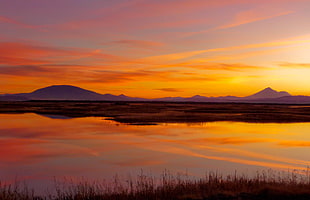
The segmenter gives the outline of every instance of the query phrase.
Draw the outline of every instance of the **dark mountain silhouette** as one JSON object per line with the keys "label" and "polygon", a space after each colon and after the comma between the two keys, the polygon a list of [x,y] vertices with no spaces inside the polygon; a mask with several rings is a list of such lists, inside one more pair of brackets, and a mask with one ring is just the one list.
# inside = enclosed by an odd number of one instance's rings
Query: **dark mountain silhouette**
{"label": "dark mountain silhouette", "polygon": [[252,95],[244,97],[229,96],[217,97],[208,97],[197,95],[188,98],[178,97],[169,97],[154,99],[156,101],[161,101],[182,102],[224,102],[257,103],[306,103],[310,103],[310,97],[306,96],[293,96],[288,93],[289,92],[281,91],[279,92],[269,87],[266,88]]}
{"label": "dark mountain silhouette", "polygon": [[162,98],[152,99],[152,101],[163,101],[180,102],[230,102],[237,101],[243,98],[241,97],[230,96],[216,97],[209,97],[198,95],[197,95],[190,97],[186,98],[182,97],[166,97]]}
{"label": "dark mountain silhouette", "polygon": [[31,93],[22,95],[29,99],[36,100],[97,100],[102,99],[102,95],[98,93],[83,89],[78,87],[67,85],[55,85],[47,87],[36,90]]}
{"label": "dark mountain silhouette", "polygon": [[194,95],[196,96],[193,96],[189,98],[187,98],[187,101],[200,102],[210,101],[210,98],[208,97],[203,96],[199,95]]}
{"label": "dark mountain silhouette", "polygon": [[79,87],[68,85],[53,85],[33,91],[34,92],[28,93],[12,94],[0,95],[0,101],[15,101],[38,100],[70,100],[101,101],[154,101],[177,102],[227,102],[260,103],[284,103],[288,104],[290,103],[294,104],[299,103],[303,104],[310,103],[310,96],[292,96],[287,92],[283,91],[279,92],[274,90],[269,87],[252,95],[244,97],[227,96],[219,97],[208,97],[197,95],[190,97],[168,97],[153,99],[135,98],[124,95],[101,94],[88,90]]}
{"label": "dark mountain silhouette", "polygon": [[1,95],[0,97],[0,101],[25,101],[29,100],[28,98],[21,96],[17,95],[13,95],[8,94],[4,95]]}
{"label": "dark mountain silhouette", "polygon": [[310,103],[310,96],[304,96],[298,95],[300,96],[288,96],[282,97],[277,99],[277,102],[282,103]]}
{"label": "dark mountain silhouette", "polygon": [[153,99],[153,101],[164,101],[181,102],[206,102],[210,100],[210,98],[208,97],[197,95],[194,96],[186,98],[182,97],[169,97]]}
{"label": "dark mountain silhouette", "polygon": [[250,99],[265,99],[274,98],[278,98],[286,96],[291,96],[288,92],[282,91],[279,92],[272,89],[273,88],[268,87],[263,90],[256,93],[252,95],[245,97],[243,98]]}
{"label": "dark mountain silhouette", "polygon": [[186,98],[180,97],[165,97],[161,98],[151,99],[154,101],[164,101],[175,102],[179,102],[186,101]]}
{"label": "dark mountain silhouette", "polygon": [[120,95],[118,96],[110,94],[101,94],[88,90],[83,89],[79,87],[68,85],[54,85],[36,90],[30,93],[27,93],[11,95],[9,96],[12,97],[27,100],[75,100],[98,101],[134,101],[143,100],[140,98],[134,98],[128,97],[124,95]]}

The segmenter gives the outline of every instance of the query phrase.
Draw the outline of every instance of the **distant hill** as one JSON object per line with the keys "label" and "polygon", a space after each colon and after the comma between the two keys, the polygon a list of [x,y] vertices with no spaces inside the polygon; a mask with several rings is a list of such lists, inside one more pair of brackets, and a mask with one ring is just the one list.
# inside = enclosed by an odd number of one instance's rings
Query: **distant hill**
{"label": "distant hill", "polygon": [[272,89],[273,88],[267,87],[269,88],[265,88],[265,89],[258,92],[252,95],[245,97],[243,98],[250,99],[263,99],[278,98],[287,96],[291,96],[288,92],[282,91],[279,92]]}
{"label": "distant hill", "polygon": [[22,95],[28,99],[37,100],[98,100],[103,99],[103,95],[100,94],[92,91],[83,89],[78,87],[67,85],[55,85],[51,86],[39,89],[27,94]]}
{"label": "distant hill", "polygon": [[38,89],[30,93],[27,93],[0,95],[0,101],[16,101],[39,100],[70,100],[81,101],[79,100],[88,101],[152,101],[175,102],[225,102],[248,103],[281,103],[290,104],[288,103],[297,104],[310,104],[310,96],[291,96],[288,92],[282,91],[279,92],[269,87],[262,90],[252,95],[244,97],[227,96],[219,97],[208,97],[197,95],[190,97],[168,97],[153,99],[149,99],[129,97],[125,95],[100,94],[95,92],[78,87],[69,85],[53,85],[44,88]]}
{"label": "distant hill", "polygon": [[15,95],[1,95],[0,97],[0,101],[25,101],[30,100],[25,97],[16,95]]}
{"label": "distant hill", "polygon": [[216,97],[208,97],[199,95],[195,95],[195,96],[185,98],[183,97],[168,97],[152,99],[152,101],[163,101],[180,102],[232,102],[237,101],[243,98],[241,97],[230,96]]}
{"label": "distant hill", "polygon": [[310,96],[286,96],[284,97],[279,98],[278,97],[277,102],[282,103],[310,103]]}
{"label": "distant hill", "polygon": [[94,101],[135,101],[144,100],[141,98],[136,98],[128,97],[124,95],[120,95],[118,96],[110,94],[101,94],[88,90],[79,87],[68,85],[54,85],[36,90],[30,93],[26,93],[20,94],[9,95],[2,99],[5,101],[10,98],[12,99],[25,100],[74,100],[79,101],[77,100]]}

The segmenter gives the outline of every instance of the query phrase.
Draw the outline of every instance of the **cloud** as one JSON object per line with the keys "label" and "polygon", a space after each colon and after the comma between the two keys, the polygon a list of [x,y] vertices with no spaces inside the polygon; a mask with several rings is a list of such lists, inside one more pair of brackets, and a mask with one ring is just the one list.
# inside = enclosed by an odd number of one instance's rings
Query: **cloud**
{"label": "cloud", "polygon": [[48,57],[51,56],[60,56],[69,52],[59,49],[49,47],[37,46],[29,44],[14,42],[1,42],[0,45],[0,64],[13,65],[24,65],[45,64],[51,62]]}
{"label": "cloud", "polygon": [[24,58],[12,57],[0,56],[0,64],[3,65],[24,65],[22,64],[31,65],[46,64],[50,63],[49,61],[40,59],[32,59]]}
{"label": "cloud", "polygon": [[34,29],[38,27],[36,26],[35,26],[24,23],[21,22],[13,19],[2,16],[0,16],[0,22],[11,24],[16,25],[20,27]]}
{"label": "cloud", "polygon": [[117,41],[113,41],[110,43],[115,44],[124,45],[129,47],[140,48],[147,48],[145,49],[154,48],[160,47],[166,45],[163,43],[151,41],[139,40],[115,40]]}
{"label": "cloud", "polygon": [[159,88],[157,89],[153,89],[156,90],[167,92],[182,92],[182,90],[175,88]]}
{"label": "cloud", "polygon": [[98,70],[93,70],[91,71],[87,71],[83,73],[85,75],[82,77],[78,78],[79,80],[78,79],[79,82],[90,83],[97,83],[95,82],[102,83],[120,83],[134,81],[141,81],[146,79],[150,79],[151,76],[155,76],[153,77],[156,78],[156,73],[151,72],[147,71],[119,71]]}
{"label": "cloud", "polygon": [[285,62],[277,64],[281,67],[292,68],[310,68],[310,63],[294,63]]}
{"label": "cloud", "polygon": [[279,142],[278,145],[288,147],[310,147],[310,141],[281,141],[283,142]]}
{"label": "cloud", "polygon": [[267,15],[260,11],[252,10],[248,11],[246,11],[238,13],[235,17],[233,21],[231,23],[214,28],[214,30],[231,28],[243,25],[260,21],[274,18],[287,15],[294,13],[295,12],[289,11],[283,12],[271,15]]}
{"label": "cloud", "polygon": [[87,49],[83,48],[70,48],[52,47],[41,45],[34,45],[25,43],[11,42],[0,42],[0,64],[13,65],[27,65],[50,64],[63,64],[67,62],[75,62],[79,64],[83,63],[94,64],[104,63],[111,62],[119,62],[127,60],[126,58],[118,56],[105,53],[100,50]]}
{"label": "cloud", "polygon": [[23,66],[0,66],[0,74],[4,75],[8,75],[26,77],[24,76],[31,77],[49,77],[58,76],[67,71],[69,70],[67,69],[56,68],[50,67],[41,66],[31,65],[25,65]]}
{"label": "cloud", "polygon": [[126,70],[120,71],[94,70],[92,71],[84,72],[82,78],[78,81],[85,82],[97,82],[112,83],[131,82],[150,81],[154,82],[154,81],[158,82],[165,81],[177,82],[190,81],[214,81],[223,80],[224,78],[223,76],[213,75],[208,76],[201,74],[190,73],[175,71],[176,70],[158,71],[141,70],[129,71]]}
{"label": "cloud", "polygon": [[[206,53],[219,52],[224,52],[241,50],[245,50],[263,48],[278,47],[282,47],[292,45],[310,43],[310,39],[287,38],[289,39],[278,41],[273,41],[264,43],[246,44],[248,45],[231,46],[227,47],[215,48],[200,50],[181,52],[177,53],[167,54],[155,56],[146,57],[139,60],[137,61],[148,63],[163,63],[174,62],[179,61],[183,59],[187,59],[196,56],[200,56]],[[225,56],[216,56],[214,57],[204,58],[204,60],[211,61],[220,59],[224,57]],[[276,49],[271,49],[267,50],[261,50],[261,52],[268,51],[276,51]],[[246,54],[247,53],[242,53],[241,56]],[[230,59],[233,57],[229,55]]]}
{"label": "cloud", "polygon": [[71,84],[90,83],[108,83],[113,84],[131,82],[139,82],[143,81],[160,82],[170,81],[174,82],[195,81],[217,81],[227,79],[227,77],[220,75],[212,74],[214,75],[208,75],[196,73],[190,73],[185,71],[169,70],[162,71],[140,70],[103,70],[104,67],[100,66],[69,65],[54,65],[49,64],[45,65],[30,65],[8,66],[0,66],[0,75],[7,76],[12,76],[24,78],[36,79],[40,79],[45,82],[52,82],[56,80],[61,83],[62,82],[68,82],[68,80]]}
{"label": "cloud", "polygon": [[144,77],[148,77],[152,76],[152,72],[136,71],[114,71],[100,70],[100,67],[96,68],[96,67],[68,65],[45,65],[47,66],[41,65],[29,65],[25,66],[8,66],[0,67],[0,74],[7,75],[25,77],[43,78],[51,81],[56,78],[59,81],[71,80],[71,82],[94,83],[94,82],[105,83],[114,83],[125,82]]}
{"label": "cloud", "polygon": [[211,70],[217,70],[234,71],[239,72],[251,70],[256,70],[269,69],[269,68],[262,66],[258,66],[242,64],[240,63],[241,64],[235,63],[237,64],[223,63],[203,63],[199,65],[195,65],[195,63],[191,64],[193,62],[189,62],[188,65],[185,65],[188,67],[200,69]]}
{"label": "cloud", "polygon": [[122,31],[135,30],[142,28],[144,29],[147,27],[152,29],[157,28],[156,24],[160,27],[163,26],[159,23],[151,23],[163,18],[168,19],[173,18],[173,16],[186,16],[186,17],[198,12],[204,12],[211,9],[229,5],[234,4],[245,3],[241,0],[223,0],[219,1],[199,0],[194,0],[190,1],[186,0],[172,1],[165,1],[164,3],[161,1],[143,0],[141,1],[132,1],[124,3],[117,3],[111,6],[100,8],[94,10],[91,14],[96,16],[95,18],[84,20],[79,20],[63,23],[60,27],[64,29],[83,29],[98,26],[104,27],[107,31],[112,30]]}

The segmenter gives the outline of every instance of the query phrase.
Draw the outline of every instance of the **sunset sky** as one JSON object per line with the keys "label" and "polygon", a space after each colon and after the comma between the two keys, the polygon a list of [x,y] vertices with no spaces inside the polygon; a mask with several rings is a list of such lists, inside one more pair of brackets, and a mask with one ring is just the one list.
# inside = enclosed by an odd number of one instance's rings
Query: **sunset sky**
{"label": "sunset sky", "polygon": [[170,96],[192,96],[197,94],[207,96],[222,96],[226,95],[245,96],[268,87],[278,90],[285,90],[294,95],[310,95],[310,0],[304,0],[106,0],[0,0],[0,94],[9,93],[29,92],[42,87],[59,84],[74,85],[101,93],[123,94],[148,98]]}

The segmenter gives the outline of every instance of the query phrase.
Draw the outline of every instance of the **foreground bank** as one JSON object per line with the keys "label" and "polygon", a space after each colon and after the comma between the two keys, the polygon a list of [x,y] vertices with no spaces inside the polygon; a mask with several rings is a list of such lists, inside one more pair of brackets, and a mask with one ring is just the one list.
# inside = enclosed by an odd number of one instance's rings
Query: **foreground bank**
{"label": "foreground bank", "polygon": [[225,177],[217,173],[206,173],[205,177],[201,178],[191,178],[185,174],[181,174],[173,175],[165,170],[160,178],[156,178],[142,173],[134,178],[128,177],[124,179],[116,176],[111,181],[93,182],[79,181],[67,179],[61,180],[55,180],[55,192],[42,197],[35,195],[35,191],[29,189],[25,186],[18,186],[18,184],[8,185],[0,184],[0,199],[5,200],[11,200],[15,199],[26,200],[93,200],[147,200],[169,200],[173,199],[186,200],[272,200],[276,199],[287,200],[305,200],[310,199],[310,177],[309,170],[303,172],[302,174],[293,172],[278,172],[269,170],[261,172],[250,178],[245,175],[237,175],[237,173]]}

